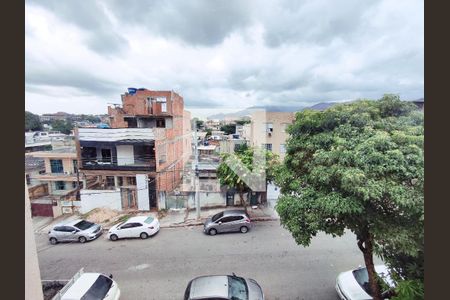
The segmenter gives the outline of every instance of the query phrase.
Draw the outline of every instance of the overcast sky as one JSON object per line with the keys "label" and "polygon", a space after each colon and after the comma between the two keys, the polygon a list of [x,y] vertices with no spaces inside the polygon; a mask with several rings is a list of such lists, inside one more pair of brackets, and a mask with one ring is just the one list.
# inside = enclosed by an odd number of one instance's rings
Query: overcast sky
{"label": "overcast sky", "polygon": [[278,0],[245,1],[241,0],[173,0],[169,1],[119,0],[111,1],[47,0],[31,1],[26,0],[26,83],[26,109],[37,114],[61,111],[72,113],[98,114],[107,112],[107,103],[120,103],[120,96],[128,87],[145,88],[155,90],[174,90],[184,97],[186,109],[201,117],[220,112],[228,112],[256,105],[290,105],[306,106],[326,101],[338,101],[362,98],[378,99],[385,93],[396,93],[406,100],[421,98],[424,92],[424,1],[416,0],[377,1],[373,0],[314,0],[310,1]]}

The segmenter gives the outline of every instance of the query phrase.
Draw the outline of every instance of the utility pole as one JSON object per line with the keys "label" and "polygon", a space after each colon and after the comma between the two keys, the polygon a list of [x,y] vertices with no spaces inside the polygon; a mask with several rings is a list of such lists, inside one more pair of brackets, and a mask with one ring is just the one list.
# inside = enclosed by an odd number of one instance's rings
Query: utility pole
{"label": "utility pole", "polygon": [[200,210],[199,189],[199,178],[198,161],[197,132],[197,123],[195,119],[194,120],[194,148],[195,154],[194,152],[195,160],[194,165],[195,177],[194,181],[195,187],[195,194],[196,212],[196,217],[198,221],[200,218]]}

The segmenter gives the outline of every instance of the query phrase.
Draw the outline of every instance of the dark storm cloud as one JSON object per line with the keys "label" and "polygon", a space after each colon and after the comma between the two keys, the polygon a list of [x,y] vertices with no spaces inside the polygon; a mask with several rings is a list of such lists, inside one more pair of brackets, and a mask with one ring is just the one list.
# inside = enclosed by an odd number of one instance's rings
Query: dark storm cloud
{"label": "dark storm cloud", "polygon": [[83,30],[87,34],[86,41],[86,45],[92,50],[100,54],[109,55],[117,55],[127,48],[127,42],[119,33],[114,31],[113,27],[103,8],[98,1],[87,1],[67,0],[63,1],[55,0],[28,0],[27,3],[41,7],[47,10],[56,16],[63,22],[71,23]]}
{"label": "dark storm cloud", "polygon": [[[287,0],[195,0],[149,1],[137,0],[85,1],[29,0],[26,5],[42,8],[57,18],[48,24],[74,25],[80,30],[73,35],[83,42],[64,47],[45,48],[46,42],[58,28],[47,30],[45,21],[39,19],[25,28],[31,47],[26,49],[26,77],[27,91],[51,93],[50,87],[71,87],[86,95],[90,94],[103,98],[118,97],[127,86],[141,86],[151,89],[174,89],[184,97],[186,107],[209,108],[213,111],[225,106],[238,108],[255,105],[291,105],[343,100],[354,98],[379,98],[385,93],[398,93],[407,98],[423,98],[423,5],[421,1],[344,0],[340,1],[318,0],[295,1]],[[71,33],[73,26],[65,26],[58,36]],[[41,10],[33,10],[33,14],[39,14]],[[86,46],[92,51],[84,51]],[[146,47],[154,47],[149,52]]]}
{"label": "dark storm cloud", "polygon": [[26,73],[25,79],[27,90],[29,86],[33,87],[35,92],[39,86],[70,87],[85,93],[96,95],[116,95],[121,92],[123,85],[98,77],[88,73],[72,70],[62,70],[53,71],[49,70],[43,71],[45,70],[28,69]]}
{"label": "dark storm cloud", "polygon": [[111,10],[122,20],[127,23],[144,26],[150,31],[169,38],[177,38],[188,44],[210,46],[219,44],[232,32],[250,24],[250,9],[252,8],[249,1],[233,0],[222,0],[218,1],[204,0],[145,1],[137,0],[126,1],[116,0],[108,3]]}
{"label": "dark storm cloud", "polygon": [[283,0],[275,3],[273,8],[263,16],[266,31],[265,36],[266,44],[271,47],[277,47],[283,44],[296,43],[304,43],[318,45],[327,45],[335,39],[341,39],[350,42],[361,34],[365,28],[365,23],[364,12],[380,1],[362,1],[356,0],[334,1],[319,0],[311,1],[295,1]]}

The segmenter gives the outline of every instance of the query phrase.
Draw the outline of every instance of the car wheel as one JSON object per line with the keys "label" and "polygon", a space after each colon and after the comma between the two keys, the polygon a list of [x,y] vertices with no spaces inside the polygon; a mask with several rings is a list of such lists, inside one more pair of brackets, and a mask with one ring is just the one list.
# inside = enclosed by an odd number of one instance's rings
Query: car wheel
{"label": "car wheel", "polygon": [[140,238],[143,239],[147,239],[148,238],[148,234],[144,232],[143,231],[140,235]]}
{"label": "car wheel", "polygon": [[52,237],[53,238],[49,238],[51,239],[49,240],[52,245],[56,245],[58,241],[57,240],[56,238]]}
{"label": "car wheel", "polygon": [[110,240],[115,241],[119,240],[118,239],[118,236],[114,234],[110,235]]}
{"label": "car wheel", "polygon": [[215,229],[210,229],[209,231],[209,235],[212,235],[213,236],[217,234],[217,230]]}
{"label": "car wheel", "polygon": [[243,233],[247,233],[248,231],[248,227],[244,226],[243,225],[240,229],[240,232]]}
{"label": "car wheel", "polygon": [[79,242],[81,243],[85,243],[87,241],[86,237],[82,236],[83,237],[79,237]]}

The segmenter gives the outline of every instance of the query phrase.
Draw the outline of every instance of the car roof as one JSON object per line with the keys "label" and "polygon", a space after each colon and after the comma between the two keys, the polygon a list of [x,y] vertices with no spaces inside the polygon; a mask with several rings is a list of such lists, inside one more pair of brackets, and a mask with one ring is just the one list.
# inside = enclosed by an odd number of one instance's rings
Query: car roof
{"label": "car roof", "polygon": [[134,216],[136,217],[132,217],[128,219],[125,223],[138,222],[144,222],[147,218],[152,217],[154,219],[156,218],[152,216]]}
{"label": "car roof", "polygon": [[243,210],[225,210],[227,211],[223,211],[224,215],[246,215],[245,211]]}
{"label": "car roof", "polygon": [[190,294],[190,299],[200,299],[208,297],[213,297],[228,298],[228,276],[224,275],[212,275],[208,276],[201,276],[196,278],[191,281]]}
{"label": "car roof", "polygon": [[83,273],[65,293],[63,294],[62,299],[63,300],[81,299],[81,298],[89,289],[101,274],[99,273]]}
{"label": "car roof", "polygon": [[73,225],[78,223],[79,222],[84,220],[82,219],[77,219],[73,220],[70,220],[65,222],[61,222],[53,226],[54,229],[54,227],[63,226],[73,226]]}

